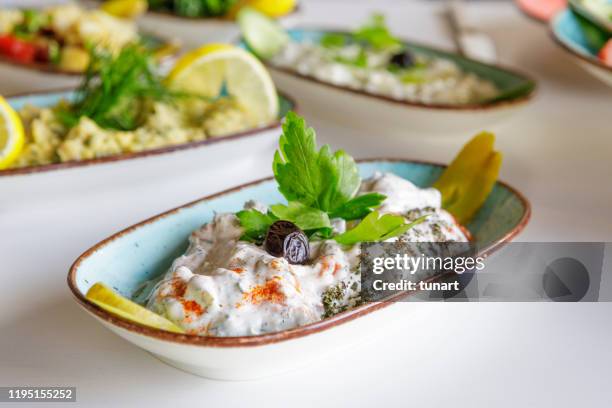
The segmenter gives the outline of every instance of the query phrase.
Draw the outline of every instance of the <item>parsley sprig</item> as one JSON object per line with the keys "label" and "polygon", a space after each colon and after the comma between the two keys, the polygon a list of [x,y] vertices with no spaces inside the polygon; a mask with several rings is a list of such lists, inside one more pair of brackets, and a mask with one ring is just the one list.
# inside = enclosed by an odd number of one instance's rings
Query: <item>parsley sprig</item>
{"label": "parsley sprig", "polygon": [[354,58],[348,58],[344,56],[337,56],[333,58],[336,62],[361,68],[366,68],[368,65],[368,58],[367,49],[373,49],[378,51],[385,50],[400,50],[403,46],[402,41],[393,35],[387,25],[385,20],[385,16],[377,13],[372,15],[366,23],[349,35],[340,33],[331,32],[324,35],[320,41],[321,45],[330,49],[343,47],[349,42],[353,42],[362,46],[359,52]]}
{"label": "parsley sprig", "polygon": [[[259,243],[264,239],[266,231],[274,221],[280,219],[293,222],[312,237],[330,238],[347,245],[365,241],[382,241],[402,234],[422,220],[408,224],[403,216],[387,214],[381,216],[374,210],[387,198],[380,193],[357,194],[362,181],[356,164],[352,157],[342,150],[332,152],[329,146],[325,145],[317,149],[315,130],[306,125],[305,119],[290,111],[284,121],[282,134],[279,141],[279,148],[274,155],[273,170],[279,190],[287,200],[288,204],[271,205],[269,212],[265,214],[253,209],[238,212],[237,216],[244,230],[242,239]],[[339,218],[349,221],[361,220],[355,227],[342,234],[333,236],[330,219]]]}

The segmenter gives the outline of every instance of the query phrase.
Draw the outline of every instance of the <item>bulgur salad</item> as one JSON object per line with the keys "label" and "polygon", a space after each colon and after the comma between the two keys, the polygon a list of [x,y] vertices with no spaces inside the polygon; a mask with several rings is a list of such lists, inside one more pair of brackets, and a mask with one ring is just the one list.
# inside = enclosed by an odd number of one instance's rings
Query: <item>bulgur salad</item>
{"label": "bulgur salad", "polygon": [[89,63],[90,55],[87,48],[93,47],[100,51],[116,54],[126,45],[142,42],[151,47],[162,47],[159,43],[153,44],[151,39],[140,36],[135,21],[116,17],[100,9],[86,9],[74,3],[68,3],[40,9],[0,9],[0,55],[12,61],[27,65],[42,65],[61,72],[80,73],[85,71]]}
{"label": "bulgur salad", "polygon": [[[287,200],[286,204],[265,205],[251,200],[238,213],[219,213],[209,222],[191,234],[187,251],[174,260],[166,274],[143,284],[134,297],[145,306],[154,318],[145,320],[130,317],[136,321],[173,331],[206,336],[247,336],[286,330],[318,321],[362,304],[359,264],[362,242],[393,241],[416,242],[468,242],[470,234],[461,225],[473,216],[493,188],[501,162],[500,154],[492,150],[493,135],[481,134],[469,143],[433,187],[421,188],[393,173],[380,172],[362,181],[356,163],[343,151],[332,152],[327,144],[318,150],[313,129],[307,127],[303,119],[290,112],[285,119],[278,149],[274,157],[273,170],[278,189]],[[119,296],[99,282],[92,287],[86,296],[104,308],[104,298]],[[470,196],[460,196],[457,185],[470,186]],[[466,173],[466,160],[475,164]],[[166,318],[165,323],[160,326],[159,317]],[[141,309],[139,316],[148,316]],[[129,310],[135,310],[132,302]]]}
{"label": "bulgur salad", "polygon": [[226,90],[217,96],[207,96],[175,88],[168,78],[162,78],[157,72],[157,66],[149,53],[138,45],[127,45],[116,56],[106,53],[92,53],[92,60],[83,83],[75,94],[75,99],[70,101],[64,100],[52,107],[24,106],[18,113],[24,128],[25,138],[23,149],[9,168],[15,168],[85,160],[139,152],[220,137],[268,125],[275,119],[278,111],[272,112],[270,117],[263,118],[254,114],[252,109]]}
{"label": "bulgur salad", "polygon": [[398,100],[433,105],[473,105],[495,100],[502,93],[495,83],[472,72],[465,71],[454,60],[421,52],[405,44],[390,32],[382,15],[374,15],[368,23],[352,33],[330,32],[318,37],[296,39],[285,33],[268,34],[274,41],[266,40],[264,45],[263,35],[252,32],[260,25],[255,14],[248,10],[239,15],[242,19],[242,31],[249,46],[273,67],[286,70],[330,84]]}

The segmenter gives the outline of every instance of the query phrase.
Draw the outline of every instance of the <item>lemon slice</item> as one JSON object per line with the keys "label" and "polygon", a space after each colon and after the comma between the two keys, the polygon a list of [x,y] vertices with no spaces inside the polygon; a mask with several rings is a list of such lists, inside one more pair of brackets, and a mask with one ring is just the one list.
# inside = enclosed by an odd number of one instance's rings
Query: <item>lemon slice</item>
{"label": "lemon slice", "polygon": [[240,48],[225,44],[210,44],[189,52],[179,59],[166,80],[169,86],[173,89],[199,94],[210,98],[214,98],[220,95],[224,86],[230,96],[234,98],[248,113],[254,124],[259,125],[267,124],[276,119],[279,111],[279,105],[278,98],[274,84],[268,72],[261,62],[251,54]]}
{"label": "lemon slice", "polygon": [[100,7],[100,9],[111,15],[122,18],[131,19],[135,18],[146,12],[148,5],[147,0],[106,0]]}
{"label": "lemon slice", "polygon": [[293,11],[296,5],[296,0],[246,0],[246,4],[251,7],[271,17],[281,17]]}
{"label": "lemon slice", "polygon": [[170,321],[163,317],[118,294],[107,286],[100,282],[98,282],[91,287],[86,294],[86,298],[108,312],[134,322],[155,328],[177,333],[184,333],[183,330]]}
{"label": "lemon slice", "polygon": [[25,139],[24,129],[21,120],[17,114],[1,95],[0,97],[0,170],[8,168],[17,158],[22,151]]}

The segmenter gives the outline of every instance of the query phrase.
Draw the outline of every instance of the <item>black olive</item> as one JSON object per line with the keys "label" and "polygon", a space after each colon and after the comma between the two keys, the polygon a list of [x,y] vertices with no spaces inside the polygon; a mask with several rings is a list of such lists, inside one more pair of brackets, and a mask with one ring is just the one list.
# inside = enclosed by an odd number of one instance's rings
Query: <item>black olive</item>
{"label": "black olive", "polygon": [[273,223],[268,230],[264,243],[265,250],[270,254],[277,257],[284,257],[290,264],[302,264],[306,263],[309,257],[309,248],[308,239],[304,233],[292,222],[280,220]]}
{"label": "black olive", "polygon": [[285,238],[284,245],[284,257],[290,264],[305,264],[309,258],[309,244],[308,239],[304,233],[300,230],[291,233]]}
{"label": "black olive", "polygon": [[390,60],[388,64],[396,66],[400,68],[407,68],[412,67],[415,63],[414,59],[411,53],[407,49],[393,55]]}

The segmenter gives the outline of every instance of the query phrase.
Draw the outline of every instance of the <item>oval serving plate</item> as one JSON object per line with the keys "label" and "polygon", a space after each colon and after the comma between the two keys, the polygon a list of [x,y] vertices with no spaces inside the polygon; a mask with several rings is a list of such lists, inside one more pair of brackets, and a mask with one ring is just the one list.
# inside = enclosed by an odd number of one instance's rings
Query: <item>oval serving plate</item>
{"label": "oval serving plate", "polygon": [[[284,94],[279,93],[280,110],[277,121],[267,126],[253,129],[231,135],[207,139],[199,141],[169,146],[147,150],[140,152],[108,156],[85,160],[74,161],[0,170],[0,178],[8,176],[39,173],[54,170],[81,167],[96,164],[109,163],[126,160],[160,155],[168,153],[191,149],[202,149],[207,146],[243,140],[247,138],[252,139],[257,138],[259,147],[251,146],[258,153],[263,145],[266,152],[273,152],[276,146],[278,135],[276,131],[281,125],[281,120],[288,111],[296,109],[296,105],[292,98]],[[61,99],[71,100],[74,96],[74,90],[58,90],[54,91],[27,94],[19,96],[8,97],[7,101],[16,111],[28,104],[44,107],[56,105]],[[214,157],[200,158],[202,160],[210,159],[214,163]]]}
{"label": "oval serving plate", "polygon": [[612,67],[606,65],[597,58],[597,50],[592,48],[578,20],[578,18],[572,11],[568,9],[557,14],[550,24],[551,33],[556,43],[569,54],[571,55],[576,62],[591,74],[606,83],[607,85],[612,86]]}
{"label": "oval serving plate", "polygon": [[[481,130],[508,117],[532,99],[536,86],[535,81],[526,76],[507,69],[468,59],[453,53],[410,42],[403,42],[407,49],[429,56],[440,57],[452,60],[463,69],[493,81],[501,90],[501,96],[485,103],[457,105],[431,104],[400,100],[332,84],[312,77],[300,74],[291,69],[279,68],[266,62],[276,84],[281,89],[289,89],[300,94],[300,99],[304,106],[308,105],[319,114],[364,128],[379,129],[382,122],[388,132],[404,135],[411,133],[420,134]],[[311,28],[300,28],[287,30],[293,41],[304,42],[319,42],[322,36],[328,33],[332,33],[349,36],[348,32]],[[240,46],[249,47],[242,41]]]}
{"label": "oval serving plate", "polygon": [[[173,41],[168,40],[166,37],[145,33],[141,33],[140,35],[146,47],[153,52],[160,52],[160,63],[163,63],[177,56],[180,50],[180,46]],[[37,63],[22,63],[8,57],[0,54],[0,63],[35,71],[46,74],[54,74],[71,77],[82,76],[85,72],[65,71],[51,64]]]}
{"label": "oval serving plate", "polygon": [[[389,302],[363,305],[318,322],[286,331],[254,336],[230,337],[213,337],[171,333],[137,324],[108,313],[85,298],[88,289],[96,282],[101,281],[130,298],[144,282],[165,273],[174,259],[185,251],[189,234],[213,218],[215,212],[239,211],[247,200],[254,199],[268,204],[283,201],[275,182],[269,178],[240,186],[209,196],[156,216],[126,229],[95,245],[78,258],[72,266],[68,275],[68,285],[78,303],[105,326],[120,336],[146,350],[171,365],[197,375],[221,379],[251,379],[285,371],[304,365],[313,360],[341,350],[370,333],[381,333],[381,328],[398,319],[404,319],[406,309],[395,307]],[[510,240],[524,228],[530,218],[530,204],[520,193],[505,183],[498,182],[482,207],[467,227],[484,252],[491,252]],[[390,171],[421,186],[429,186],[440,176],[445,166],[419,161],[377,159],[360,161],[359,168],[363,177],[368,177],[376,171]]]}
{"label": "oval serving plate", "polygon": [[[236,39],[239,35],[240,31],[235,21],[219,17],[195,18],[180,16],[168,12],[160,11],[149,11],[139,18],[139,25],[148,32],[167,35],[171,35],[179,39],[188,47],[196,47],[206,42],[230,42]],[[277,20],[282,26],[288,27],[294,24],[299,17],[301,5],[298,3],[292,12],[275,20]]]}

